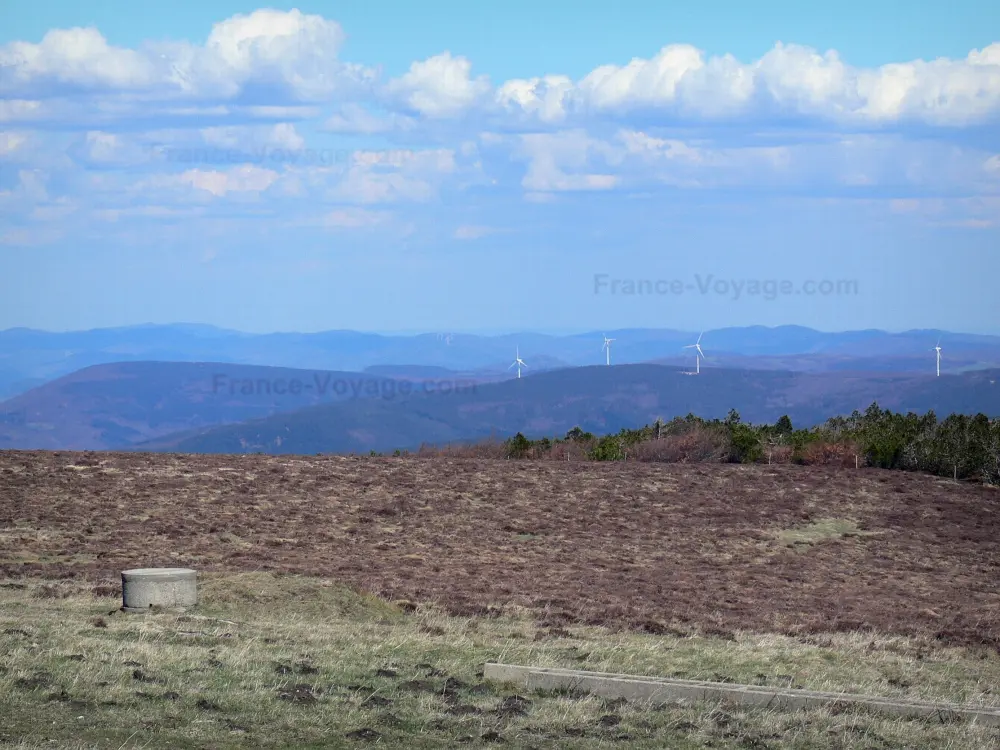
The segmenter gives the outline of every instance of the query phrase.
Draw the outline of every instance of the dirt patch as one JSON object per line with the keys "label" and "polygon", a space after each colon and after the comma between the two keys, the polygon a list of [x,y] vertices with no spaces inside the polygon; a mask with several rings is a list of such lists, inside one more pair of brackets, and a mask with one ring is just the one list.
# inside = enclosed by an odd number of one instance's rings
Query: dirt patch
{"label": "dirt patch", "polygon": [[121,570],[173,561],[207,573],[254,570],[322,576],[400,603],[435,603],[454,615],[498,614],[511,605],[537,611],[550,637],[563,637],[570,623],[598,624],[656,632],[700,632],[721,635],[743,628],[796,634],[863,629],[936,637],[945,642],[1000,645],[1000,494],[995,489],[902,472],[786,466],[591,464],[454,459],[103,454],[101,466],[85,466],[74,453],[0,452],[0,466],[18,470],[0,473],[0,528],[10,529],[0,552],[0,577],[85,578],[91,585],[114,580]]}
{"label": "dirt patch", "polygon": [[317,702],[317,695],[318,691],[311,685],[304,683],[300,683],[289,688],[280,690],[278,694],[278,699],[300,704],[310,704]]}

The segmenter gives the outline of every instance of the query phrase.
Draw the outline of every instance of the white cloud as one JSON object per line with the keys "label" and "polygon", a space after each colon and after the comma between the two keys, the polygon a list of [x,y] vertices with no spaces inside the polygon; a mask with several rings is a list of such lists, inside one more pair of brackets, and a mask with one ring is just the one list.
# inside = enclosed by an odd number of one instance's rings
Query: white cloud
{"label": "white cloud", "polygon": [[454,151],[445,149],[419,150],[396,149],[384,151],[353,151],[348,168],[342,172],[334,170],[330,175],[334,181],[328,196],[339,201],[365,204],[401,202],[424,202],[433,198],[444,179],[456,173],[458,169]]}
{"label": "white cloud", "polygon": [[0,99],[0,122],[8,122],[27,121],[40,114],[43,110],[41,102],[35,100],[13,99]]}
{"label": "white cloud", "polygon": [[490,91],[490,84],[487,77],[481,76],[474,79],[470,76],[471,62],[463,57],[452,57],[449,51],[425,60],[412,63],[408,72],[399,78],[388,82],[386,89],[388,94],[398,98],[413,111],[430,118],[446,118],[462,114],[485,99]]}
{"label": "white cloud", "polygon": [[10,157],[14,156],[17,152],[22,151],[29,141],[29,135],[26,133],[21,133],[10,131],[0,131],[0,158]]}
{"label": "white cloud", "polygon": [[48,192],[45,186],[49,176],[39,169],[20,169],[18,173],[18,182],[12,190],[0,190],[0,208],[5,203],[16,200],[21,201],[40,202],[48,199]]}
{"label": "white cloud", "polygon": [[423,202],[430,200],[435,194],[434,186],[426,180],[397,173],[380,174],[361,169],[348,171],[347,177],[330,192],[333,197],[340,200],[365,204],[388,203],[400,201]]}
{"label": "white cloud", "polygon": [[612,149],[603,141],[592,138],[582,129],[554,133],[526,134],[518,137],[516,151],[519,156],[528,161],[528,168],[521,185],[530,192],[593,190],[606,190],[617,186],[619,178],[611,174],[590,172],[590,168],[595,162],[612,154]]}
{"label": "white cloud", "polygon": [[323,129],[332,132],[370,135],[393,132],[400,133],[415,129],[419,122],[412,117],[395,113],[381,114],[374,114],[364,107],[357,104],[348,103],[340,111],[328,118],[324,124]]}
{"label": "white cloud", "polygon": [[741,116],[801,115],[845,123],[879,123],[913,120],[936,125],[958,125],[982,121],[1000,114],[1000,42],[972,52],[963,60],[942,59],[887,65],[874,69],[857,69],[842,61],[835,50],[822,54],[804,46],[779,44],[755,62],[744,65],[731,56],[708,57],[691,45],[669,45],[649,60],[637,58],[625,65],[601,65],[572,86],[565,78],[508,81],[499,87],[497,97],[504,110],[536,115],[541,123],[559,123],[586,116],[602,115],[620,117],[634,111],[659,110],[690,118],[723,118]]}
{"label": "white cloud", "polygon": [[504,111],[509,114],[521,113],[537,117],[542,123],[556,123],[566,119],[566,100],[573,87],[573,81],[565,76],[546,76],[541,78],[533,78],[528,80],[516,79],[505,82],[496,91],[495,100]]}
{"label": "white cloud", "polygon": [[[339,60],[346,34],[336,21],[298,11],[259,10],[215,23],[203,46],[182,42],[152,42],[135,49],[111,46],[96,28],[53,29],[37,44],[16,40],[0,47],[0,121],[79,117],[89,110],[92,118],[121,119],[152,111],[194,118],[208,117],[211,103],[240,101],[241,112],[253,117],[281,117],[280,111],[308,103],[335,103],[339,109],[325,122],[327,130],[373,134],[415,129],[422,119],[431,122],[479,114],[509,128],[537,125],[576,126],[596,117],[622,120],[637,112],[653,112],[689,119],[769,118],[777,115],[816,118],[843,124],[879,124],[915,121],[944,127],[987,121],[1000,115],[1000,41],[958,59],[915,60],[870,68],[855,68],[833,51],[822,53],[800,45],[779,43],[757,60],[744,63],[730,55],[710,56],[690,44],[669,44],[649,59],[635,58],[625,64],[602,64],[577,81],[558,74],[508,80],[493,88],[487,76],[473,76],[471,60],[446,52],[413,63],[405,74],[380,84],[376,69]],[[98,98],[87,108],[67,97],[82,94]],[[39,102],[56,97],[63,104],[47,111]],[[386,110],[375,114],[366,104]],[[295,117],[311,116],[299,109]]]}
{"label": "white cloud", "polygon": [[141,142],[133,135],[127,135],[98,131],[88,131],[68,149],[68,154],[85,166],[106,167],[123,167],[150,163],[155,158],[155,152],[147,145]]}
{"label": "white cloud", "polygon": [[278,148],[288,150],[300,150],[305,146],[305,140],[297,131],[293,123],[280,123],[273,126],[236,126],[203,128],[200,132],[203,142],[210,146],[226,149]]}
{"label": "white cloud", "polygon": [[288,97],[289,103],[325,100],[350,88],[368,86],[374,79],[373,72],[362,66],[341,63],[337,58],[345,36],[339,24],[317,15],[262,9],[246,15],[237,15],[214,25],[203,47],[183,42],[150,43],[136,50],[111,46],[96,28],[53,29],[39,43],[13,42],[0,47],[0,94],[15,96],[30,92],[34,97],[59,96],[76,92],[141,93],[166,100],[245,97],[257,90],[263,106],[280,104],[274,99]]}
{"label": "white cloud", "polygon": [[28,90],[41,84],[56,83],[87,89],[99,87],[120,90],[138,89],[151,85],[157,78],[156,66],[149,58],[133,50],[110,46],[98,30],[94,28],[51,29],[38,44],[16,41],[0,47],[0,93],[15,93]]}
{"label": "white cloud", "polygon": [[[212,27],[205,43],[155,42],[128,49],[111,45],[95,28],[51,31],[39,44],[16,42],[0,46],[0,140],[0,159],[21,169],[14,186],[8,169],[0,206],[9,215],[56,222],[94,215],[104,220],[171,218],[170,210],[199,221],[237,214],[293,221],[341,205],[323,220],[326,227],[359,228],[389,221],[375,206],[427,202],[477,186],[501,185],[483,194],[487,200],[519,185],[524,200],[543,204],[575,191],[741,188],[833,195],[853,192],[932,199],[959,191],[984,197],[1000,195],[1000,155],[946,134],[1000,117],[1000,42],[959,59],[905,62],[868,69],[854,67],[833,51],[822,53],[795,44],[779,44],[755,61],[708,55],[687,44],[670,44],[648,59],[599,66],[578,80],[539,71],[537,76],[491,84],[487,77],[473,74],[473,61],[446,52],[414,63],[399,77],[382,83],[373,69],[340,61],[345,32],[332,20],[295,11],[262,10],[224,20]],[[913,216],[972,226],[994,225],[995,207],[947,203],[936,211],[923,203]],[[315,130],[365,136],[316,149]],[[456,239],[473,240],[495,230],[488,226],[447,227]],[[935,126],[937,135],[920,139],[906,137],[911,123]],[[795,133],[771,126],[794,122]]]}
{"label": "white cloud", "polygon": [[212,170],[192,169],[179,174],[159,179],[160,184],[175,185],[185,185],[221,198],[229,193],[259,193],[270,187],[279,177],[278,172],[253,166],[245,165],[223,170]]}

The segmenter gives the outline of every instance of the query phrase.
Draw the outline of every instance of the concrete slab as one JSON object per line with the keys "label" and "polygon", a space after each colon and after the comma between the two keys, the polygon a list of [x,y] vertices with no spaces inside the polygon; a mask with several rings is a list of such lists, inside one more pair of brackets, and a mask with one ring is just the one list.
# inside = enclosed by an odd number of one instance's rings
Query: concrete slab
{"label": "concrete slab", "polygon": [[1000,727],[1000,708],[983,708],[972,706],[884,698],[855,694],[807,691],[713,682],[637,676],[632,675],[487,663],[484,668],[484,678],[495,682],[514,684],[530,690],[575,690],[609,698],[624,698],[630,701],[656,704],[685,703],[708,701],[769,708],[798,709],[837,706],[854,706],[886,714],[946,721],[963,719],[982,724]]}

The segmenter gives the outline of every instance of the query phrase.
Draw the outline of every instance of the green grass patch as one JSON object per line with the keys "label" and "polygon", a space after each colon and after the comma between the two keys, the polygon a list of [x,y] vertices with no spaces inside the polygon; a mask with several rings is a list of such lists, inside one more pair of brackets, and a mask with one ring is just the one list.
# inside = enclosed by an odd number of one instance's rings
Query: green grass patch
{"label": "green grass patch", "polygon": [[1000,656],[984,649],[947,647],[930,641],[856,633],[801,637],[741,633],[734,639],[616,632],[596,627],[546,628],[518,610],[493,618],[453,618],[430,608],[390,603],[323,579],[251,573],[202,576],[200,605],[188,611],[135,615],[118,613],[119,599],[94,597],[82,585],[28,580],[0,582],[0,745],[9,747],[140,748],[352,747],[369,745],[415,748],[478,746],[606,748],[817,748],[994,747],[1000,740],[997,728],[821,710],[782,712],[704,704],[658,708],[566,693],[524,694],[482,681],[481,669],[489,661],[997,705],[993,687],[1000,682]]}

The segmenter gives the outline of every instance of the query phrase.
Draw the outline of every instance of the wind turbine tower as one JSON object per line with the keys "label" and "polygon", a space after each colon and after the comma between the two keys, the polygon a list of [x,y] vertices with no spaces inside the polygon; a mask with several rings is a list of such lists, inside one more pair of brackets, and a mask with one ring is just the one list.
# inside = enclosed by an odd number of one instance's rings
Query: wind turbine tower
{"label": "wind turbine tower", "polygon": [[703,331],[699,336],[697,342],[694,344],[683,347],[686,348],[696,348],[696,372],[693,374],[700,374],[700,359],[705,357],[705,356],[700,346],[700,342],[703,335]]}
{"label": "wind turbine tower", "polygon": [[936,370],[937,372],[937,376],[940,377],[940,369],[941,353],[940,340],[938,343],[931,351],[936,351],[936,360],[937,366]]}
{"label": "wind turbine tower", "polygon": [[526,364],[519,356],[519,351],[520,350],[516,349],[516,356],[515,360],[508,369],[510,369],[516,366],[517,368],[517,378],[520,379],[521,377],[521,368],[523,367],[527,368]]}
{"label": "wind turbine tower", "polygon": [[604,339],[604,344],[602,348],[606,350],[606,364],[610,367],[610,355],[611,343],[616,339],[612,338],[608,338],[605,334]]}

